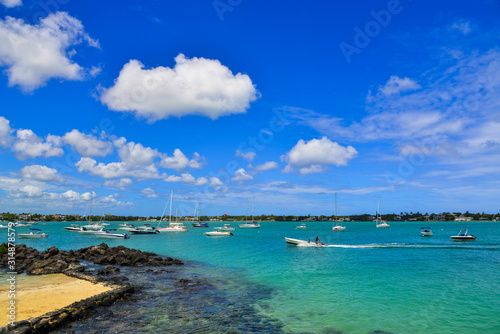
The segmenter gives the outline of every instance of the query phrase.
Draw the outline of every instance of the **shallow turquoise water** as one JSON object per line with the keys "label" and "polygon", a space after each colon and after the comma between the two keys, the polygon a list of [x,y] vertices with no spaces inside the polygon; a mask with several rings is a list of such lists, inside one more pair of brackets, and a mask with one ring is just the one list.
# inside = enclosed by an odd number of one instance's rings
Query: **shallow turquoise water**
{"label": "shallow turquoise water", "polygon": [[[261,315],[280,320],[284,325],[284,330],[291,332],[319,332],[368,333],[378,331],[397,333],[500,333],[500,223],[488,222],[429,222],[424,225],[433,227],[434,237],[421,237],[419,230],[423,223],[407,222],[392,222],[390,229],[377,229],[373,222],[346,222],[347,230],[343,232],[332,232],[330,222],[309,222],[306,230],[296,230],[297,222],[263,222],[260,229],[235,229],[233,237],[209,238],[202,233],[212,229],[190,227],[187,233],[165,233],[157,235],[133,235],[129,240],[106,240],[111,247],[120,244],[186,260],[201,262],[208,265],[194,266],[189,270],[211,277],[225,277],[226,291],[241,293],[237,282],[242,279],[273,291],[261,302],[255,301],[253,306]],[[36,225],[50,235],[46,240],[17,240],[41,250],[54,245],[63,250],[76,249],[102,243],[103,240],[61,230],[69,223],[47,223]],[[316,238],[335,247],[319,248],[286,246],[284,236],[301,239]],[[476,242],[453,242],[448,238],[463,228],[469,228],[469,232],[479,238]],[[223,225],[210,222],[211,226]]]}

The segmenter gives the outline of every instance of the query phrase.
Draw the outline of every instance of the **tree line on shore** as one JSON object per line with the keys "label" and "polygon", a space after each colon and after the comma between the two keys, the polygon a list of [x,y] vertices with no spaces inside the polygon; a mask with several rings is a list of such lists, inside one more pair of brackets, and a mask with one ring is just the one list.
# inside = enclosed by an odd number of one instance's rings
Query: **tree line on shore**
{"label": "tree line on shore", "polygon": [[[151,216],[147,217],[139,216],[109,215],[101,216],[93,215],[89,216],[75,215],[49,214],[49,215],[23,213],[19,214],[7,212],[0,214],[0,219],[7,221],[17,221],[21,220],[26,221],[66,221],[70,222],[85,221],[146,221],[150,220],[155,221],[160,221],[161,216]],[[381,219],[389,221],[453,221],[461,216],[473,220],[494,220],[500,217],[500,213],[471,213],[467,211],[465,213],[457,212],[445,212],[437,214],[405,212],[381,215]],[[263,214],[252,217],[258,221],[332,221],[337,219],[334,215],[329,216],[323,215],[316,216],[308,215],[267,215]],[[221,216],[202,216],[197,220],[204,221],[214,220],[227,221],[242,221],[249,220],[250,217],[239,215],[229,215],[225,214]],[[347,221],[370,221],[375,219],[375,215],[371,214],[338,216],[339,219]],[[179,217],[178,220],[192,220],[194,217]]]}

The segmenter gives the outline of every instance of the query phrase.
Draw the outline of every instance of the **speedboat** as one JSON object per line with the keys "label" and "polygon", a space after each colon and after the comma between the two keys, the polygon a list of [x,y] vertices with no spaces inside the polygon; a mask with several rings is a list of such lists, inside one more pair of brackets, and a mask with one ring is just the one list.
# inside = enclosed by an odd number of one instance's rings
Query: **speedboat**
{"label": "speedboat", "polygon": [[253,222],[247,222],[239,225],[240,228],[259,228],[261,227],[260,223],[256,221],[251,221]]}
{"label": "speedboat", "polygon": [[149,224],[145,224],[144,226],[140,226],[134,229],[128,231],[131,233],[134,234],[157,234],[161,232],[159,230],[155,228],[150,226]]}
{"label": "speedboat", "polygon": [[[10,227],[7,225],[0,224],[0,229],[7,229]],[[12,224],[11,225],[12,227]]]}
{"label": "speedboat", "polygon": [[87,230],[101,230],[105,227],[99,223],[90,223],[90,224],[82,226],[82,228],[85,228]]}
{"label": "speedboat", "polygon": [[209,227],[208,223],[204,222],[193,222],[192,225],[194,227]]}
{"label": "speedboat", "polygon": [[124,233],[114,233],[111,231],[116,231],[115,229],[111,229],[109,230],[104,230],[101,232],[95,234],[95,235],[97,238],[108,239],[116,239],[118,238],[123,239],[127,239],[131,237],[128,234]]}
{"label": "speedboat", "polygon": [[123,223],[121,224],[119,224],[118,230],[123,231],[129,231],[134,230],[136,229],[134,225],[133,224]]}
{"label": "speedboat", "polygon": [[165,232],[188,232],[188,230],[186,226],[181,223],[170,223],[169,226],[162,228],[158,228],[156,229],[162,233]]}
{"label": "speedboat", "polygon": [[90,235],[98,233],[103,231],[103,227],[102,227],[99,229],[88,229],[84,226],[83,228],[82,226],[80,231],[78,231],[79,234]]}
{"label": "speedboat", "polygon": [[16,222],[12,224],[14,225],[12,226],[17,227],[28,227],[31,225],[25,222],[24,223],[22,222]]}
{"label": "speedboat", "polygon": [[296,229],[307,229],[307,227],[305,223],[302,224],[298,226],[296,226]]}
{"label": "speedboat", "polygon": [[478,239],[474,236],[468,234],[468,229],[463,229],[455,236],[451,236],[449,237],[453,240],[461,241],[476,240]]}
{"label": "speedboat", "polygon": [[[32,232],[24,234],[18,233],[20,234],[16,234],[20,237],[18,238],[27,239],[38,239],[45,238],[49,236],[48,234],[43,233],[42,234],[40,229],[30,228],[30,229]],[[34,231],[36,232],[33,232]]]}
{"label": "speedboat", "polygon": [[203,233],[207,236],[233,236],[233,233],[229,231],[224,231],[220,230],[223,228],[219,227],[216,227],[214,231],[208,232]]}
{"label": "speedboat", "polygon": [[287,244],[296,246],[307,247],[323,247],[328,246],[324,244],[326,243],[321,243],[311,242],[309,239],[308,241],[296,239],[289,238],[285,237],[285,240]]}
{"label": "speedboat", "polygon": [[67,231],[71,231],[75,232],[82,231],[83,229],[83,227],[80,227],[80,226],[76,224],[73,224],[69,227],[65,227],[63,228]]}
{"label": "speedboat", "polygon": [[421,236],[433,236],[433,233],[431,228],[429,227],[422,227],[420,228],[421,232]]}
{"label": "speedboat", "polygon": [[235,229],[236,228],[229,225],[231,224],[224,224],[224,226],[219,228],[221,231],[234,231]]}

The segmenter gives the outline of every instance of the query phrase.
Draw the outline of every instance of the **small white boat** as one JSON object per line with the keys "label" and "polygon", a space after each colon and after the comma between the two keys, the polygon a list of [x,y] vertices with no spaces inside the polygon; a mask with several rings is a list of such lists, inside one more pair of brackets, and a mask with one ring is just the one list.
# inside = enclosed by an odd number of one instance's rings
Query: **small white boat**
{"label": "small white boat", "polygon": [[345,231],[346,229],[346,227],[341,225],[341,223],[339,226],[339,222],[337,212],[337,194],[335,191],[335,226],[332,227],[332,231],[335,232]]}
{"label": "small white boat", "polygon": [[31,225],[25,222],[24,223],[22,222],[16,222],[12,224],[12,226],[17,227],[28,227]]}
{"label": "small white boat", "polygon": [[224,231],[234,231],[235,229],[235,227],[234,227],[229,224],[224,224],[224,226],[219,228],[221,229],[219,230]]}
{"label": "small white boat", "polygon": [[76,232],[84,230],[83,229],[83,227],[81,227],[77,224],[72,224],[72,225],[68,227],[64,227],[65,230],[68,231]]}
{"label": "small white boat", "polygon": [[324,243],[320,243],[312,242],[309,240],[308,241],[296,239],[289,238],[285,237],[285,240],[287,244],[296,246],[307,247],[322,247],[329,246]]}
{"label": "small white boat", "polygon": [[203,233],[207,236],[233,236],[233,233],[229,231],[223,231],[222,232],[221,227],[217,228],[214,229],[216,230],[209,232],[205,232]]}
{"label": "small white boat", "polygon": [[131,237],[128,234],[124,233],[113,233],[114,229],[110,229],[112,230],[104,230],[101,232],[95,234],[95,235],[97,238],[106,239],[127,239]]}
{"label": "small white boat", "polygon": [[188,230],[186,226],[182,223],[178,223],[172,222],[166,227],[162,228],[158,228],[156,229],[162,233],[167,232],[188,232]]}
{"label": "small white boat", "polygon": [[380,197],[379,195],[379,199],[377,215],[375,222],[376,222],[376,228],[389,228],[390,226],[387,222],[387,221],[382,220],[380,214]]}
{"label": "small white boat", "polygon": [[[261,227],[260,223],[254,220],[254,198],[252,198],[252,220],[251,222],[247,221],[246,222],[242,224],[238,224],[240,228],[259,228]],[[246,215],[244,216],[247,216],[248,203],[248,199],[247,201],[246,208]],[[246,218],[245,219],[246,221]]]}
{"label": "small white boat", "polygon": [[7,229],[10,227],[7,225],[0,224],[0,229]]}
{"label": "small white boat", "polygon": [[463,229],[455,236],[451,236],[449,237],[453,240],[460,241],[470,241],[477,240],[477,238],[475,236],[468,234],[468,230],[467,229]]}
{"label": "small white boat", "polygon": [[422,227],[420,228],[421,232],[421,236],[433,236],[433,233],[431,228],[429,227]]}
{"label": "small white boat", "polygon": [[134,225],[133,224],[123,223],[124,224],[119,224],[118,230],[123,231],[129,231],[134,230],[136,229]]}
{"label": "small white boat", "polygon": [[82,227],[82,230],[78,231],[79,234],[87,235],[91,235],[102,232],[104,228],[102,226],[101,229],[87,229],[86,227]]}
{"label": "small white boat", "polygon": [[140,226],[134,229],[128,231],[132,234],[157,234],[161,232],[159,230],[155,228],[150,226],[150,224],[145,224],[144,226]]}
{"label": "small white boat", "polygon": [[85,228],[87,230],[101,230],[105,227],[99,223],[90,223],[90,224],[82,226],[82,228]]}
{"label": "small white boat", "polygon": [[307,227],[305,223],[300,224],[302,225],[296,226],[296,229],[307,229]]}
{"label": "small white boat", "polygon": [[[50,235],[43,233],[42,234],[40,229],[36,229],[32,228],[30,229],[32,232],[24,234],[18,233],[20,234],[17,234],[18,237],[24,239],[37,239],[46,238]],[[34,231],[36,232],[33,232]]]}

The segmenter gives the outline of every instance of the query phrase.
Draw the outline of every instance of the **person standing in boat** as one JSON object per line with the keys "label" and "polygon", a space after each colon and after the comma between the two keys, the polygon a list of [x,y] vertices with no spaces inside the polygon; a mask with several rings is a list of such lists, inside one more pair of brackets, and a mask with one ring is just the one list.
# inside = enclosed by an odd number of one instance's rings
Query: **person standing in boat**
{"label": "person standing in boat", "polygon": [[317,236],[315,240],[315,243],[318,244],[319,244],[319,237]]}

